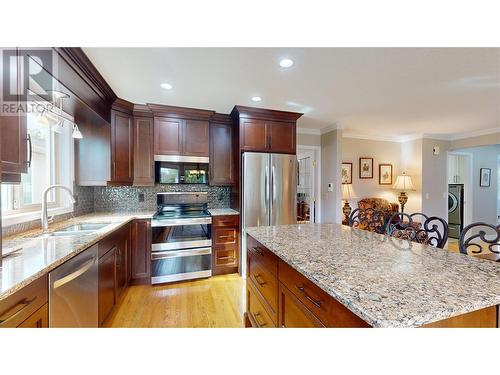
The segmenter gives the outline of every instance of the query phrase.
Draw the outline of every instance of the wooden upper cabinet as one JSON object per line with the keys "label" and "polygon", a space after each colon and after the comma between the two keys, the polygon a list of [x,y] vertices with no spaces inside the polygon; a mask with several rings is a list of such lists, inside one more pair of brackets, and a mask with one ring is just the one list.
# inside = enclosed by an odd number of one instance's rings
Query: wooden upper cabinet
{"label": "wooden upper cabinet", "polygon": [[183,129],[182,155],[191,156],[209,157],[209,122],[200,120],[184,120]]}
{"label": "wooden upper cabinet", "polygon": [[134,133],[132,112],[133,104],[117,98],[113,106],[111,113],[111,179],[110,184],[132,184],[134,177]]}
{"label": "wooden upper cabinet", "polygon": [[269,138],[269,148],[270,152],[283,153],[287,153],[296,154],[296,123],[278,122],[269,122],[267,123]]}
{"label": "wooden upper cabinet", "polygon": [[210,127],[210,170],[209,181],[210,185],[233,185],[236,179],[235,156],[234,158],[235,148],[233,145],[234,135],[234,126],[229,117],[230,116],[226,116],[227,122],[211,122]]}
{"label": "wooden upper cabinet", "polygon": [[154,138],[154,134],[153,117],[144,117],[134,116],[134,185],[143,186],[153,186],[155,181],[154,160],[153,150]]}
{"label": "wooden upper cabinet", "polygon": [[241,106],[235,106],[230,116],[239,124],[239,131],[240,151],[269,152],[275,153],[296,154],[296,121],[303,115],[300,113],[279,111]]}
{"label": "wooden upper cabinet", "polygon": [[240,121],[240,146],[241,150],[246,151],[267,151],[269,146],[269,139],[268,128],[265,121],[262,120],[244,119]]}
{"label": "wooden upper cabinet", "polygon": [[209,120],[215,113],[214,111],[154,104],[146,104],[154,116],[154,155],[164,155],[205,157],[209,157]]}
{"label": "wooden upper cabinet", "polygon": [[183,120],[174,118],[155,118],[154,123],[154,155],[181,155],[182,151],[182,132]]}
{"label": "wooden upper cabinet", "polygon": [[[29,143],[27,131],[27,120],[25,115],[21,112],[10,116],[0,115],[0,132],[2,173],[4,174],[4,181],[20,182],[20,174],[27,173],[29,162],[27,144]],[[18,105],[23,98],[21,90],[22,80],[21,72],[22,70],[22,60],[19,56],[19,51],[17,51],[17,56],[13,56],[10,60],[9,71],[9,83],[1,81],[3,86],[9,84],[10,89],[10,93],[17,97]]]}

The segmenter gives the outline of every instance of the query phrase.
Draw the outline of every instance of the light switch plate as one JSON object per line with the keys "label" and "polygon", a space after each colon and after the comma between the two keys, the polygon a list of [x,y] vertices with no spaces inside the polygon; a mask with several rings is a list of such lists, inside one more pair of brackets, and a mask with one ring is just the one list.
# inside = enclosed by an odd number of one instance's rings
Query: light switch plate
{"label": "light switch plate", "polygon": [[434,146],[433,149],[433,155],[437,156],[437,154],[438,156],[440,152],[440,148],[438,146]]}
{"label": "light switch plate", "polygon": [[328,191],[333,192],[333,183],[329,182],[331,183],[328,183]]}

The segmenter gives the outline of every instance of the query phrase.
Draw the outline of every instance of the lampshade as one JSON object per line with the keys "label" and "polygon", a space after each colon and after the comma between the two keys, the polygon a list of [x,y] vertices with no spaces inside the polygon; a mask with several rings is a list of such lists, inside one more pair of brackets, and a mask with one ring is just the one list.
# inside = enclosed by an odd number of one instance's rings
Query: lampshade
{"label": "lampshade", "polygon": [[344,200],[348,200],[357,198],[352,188],[352,184],[342,184],[342,199]]}
{"label": "lampshade", "polygon": [[395,183],[392,188],[396,190],[407,191],[411,191],[415,190],[414,186],[412,182],[411,177],[404,173],[401,175],[397,176]]}

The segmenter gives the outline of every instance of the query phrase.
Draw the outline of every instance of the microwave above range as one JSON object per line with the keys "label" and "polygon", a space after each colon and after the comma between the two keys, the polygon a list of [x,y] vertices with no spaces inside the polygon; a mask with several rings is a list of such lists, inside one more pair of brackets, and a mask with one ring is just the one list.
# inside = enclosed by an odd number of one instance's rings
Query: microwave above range
{"label": "microwave above range", "polygon": [[156,183],[165,184],[208,184],[209,162],[209,157],[175,156],[164,156],[155,155],[155,179]]}

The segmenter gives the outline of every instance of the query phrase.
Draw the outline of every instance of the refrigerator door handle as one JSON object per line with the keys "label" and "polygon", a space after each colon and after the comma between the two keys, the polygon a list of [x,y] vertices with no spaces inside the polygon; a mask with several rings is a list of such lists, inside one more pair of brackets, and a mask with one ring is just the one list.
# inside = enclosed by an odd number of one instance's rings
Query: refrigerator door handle
{"label": "refrigerator door handle", "polygon": [[271,190],[272,188],[271,195],[271,199],[273,203],[275,200],[275,168],[274,164],[271,168]]}
{"label": "refrigerator door handle", "polygon": [[269,169],[267,165],[265,168],[265,198],[266,204],[268,207],[269,203],[269,189],[270,191],[269,182]]}

